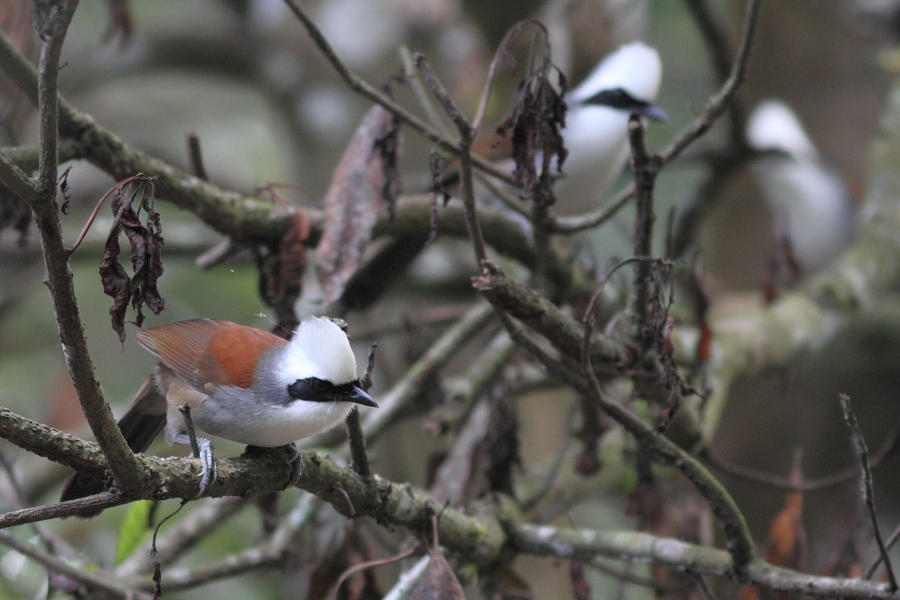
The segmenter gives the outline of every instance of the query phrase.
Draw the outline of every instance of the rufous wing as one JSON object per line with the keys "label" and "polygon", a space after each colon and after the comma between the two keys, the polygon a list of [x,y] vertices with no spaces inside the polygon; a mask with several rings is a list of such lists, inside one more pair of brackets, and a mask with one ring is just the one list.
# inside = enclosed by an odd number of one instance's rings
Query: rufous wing
{"label": "rufous wing", "polygon": [[135,338],[143,347],[153,354],[180,378],[204,392],[208,383],[217,386],[235,386],[246,388],[251,387],[259,359],[263,354],[287,343],[284,339],[262,330],[229,322],[210,319],[197,319],[168,324],[136,333]]}

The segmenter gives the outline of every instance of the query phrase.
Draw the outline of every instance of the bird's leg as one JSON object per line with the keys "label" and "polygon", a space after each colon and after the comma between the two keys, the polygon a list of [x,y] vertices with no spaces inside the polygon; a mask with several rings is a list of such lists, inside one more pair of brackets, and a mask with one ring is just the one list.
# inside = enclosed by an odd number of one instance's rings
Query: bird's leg
{"label": "bird's leg", "polygon": [[289,462],[292,466],[292,473],[291,478],[287,486],[289,488],[295,486],[301,477],[303,470],[303,463],[302,456],[295,443],[290,443],[285,446],[288,450],[290,454]]}
{"label": "bird's leg", "polygon": [[208,484],[217,478],[217,469],[212,442],[206,438],[200,438],[196,436],[190,412],[190,406],[183,402],[178,406],[185,422],[187,433],[180,433],[175,436],[174,443],[189,444],[192,450],[192,457],[200,459],[201,465],[201,481],[197,497],[202,496]]}

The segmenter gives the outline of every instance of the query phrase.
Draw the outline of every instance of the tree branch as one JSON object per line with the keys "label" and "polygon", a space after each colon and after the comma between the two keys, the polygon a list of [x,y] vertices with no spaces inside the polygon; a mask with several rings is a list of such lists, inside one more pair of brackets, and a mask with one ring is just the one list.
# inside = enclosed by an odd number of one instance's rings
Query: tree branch
{"label": "tree branch", "polygon": [[[637,561],[705,575],[731,578],[731,557],[724,551],[639,532],[602,532],[580,529],[568,529],[534,525],[519,525],[508,530],[511,546],[518,551],[545,556],[562,556],[583,559],[599,556]],[[778,592],[825,597],[897,599],[887,584],[871,582],[858,578],[834,578],[806,574],[775,566],[755,558],[747,565],[744,582],[761,586]]]}
{"label": "tree branch", "polygon": [[29,206],[40,234],[48,285],[56,316],[58,330],[68,370],[90,427],[109,462],[109,466],[117,483],[127,490],[141,488],[145,481],[141,466],[127,445],[116,424],[109,406],[104,399],[88,348],[74,289],[73,277],[68,265],[68,253],[63,244],[56,200],[58,119],[58,100],[57,85],[60,55],[70,21],[78,4],[77,0],[68,0],[44,16],[44,30],[48,37],[42,48],[38,76],[38,91],[40,122],[39,172],[37,182],[37,195],[30,199]]}

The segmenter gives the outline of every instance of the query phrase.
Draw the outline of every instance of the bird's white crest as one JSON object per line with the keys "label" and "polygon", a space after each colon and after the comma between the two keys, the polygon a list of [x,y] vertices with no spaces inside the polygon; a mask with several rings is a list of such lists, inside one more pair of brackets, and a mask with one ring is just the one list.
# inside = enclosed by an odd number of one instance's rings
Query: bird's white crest
{"label": "bird's white crest", "polygon": [[659,91],[662,71],[661,61],[657,50],[639,42],[633,42],[622,46],[614,52],[605,57],[583,81],[567,95],[567,101],[571,106],[580,103],[604,89],[622,88],[635,98],[649,102],[654,101]]}
{"label": "bird's white crest", "polygon": [[314,377],[340,385],[358,379],[356,359],[346,335],[334,322],[326,318],[308,317],[296,328],[287,348],[279,369],[279,376],[287,384],[309,377]]}
{"label": "bird's white crest", "polygon": [[820,156],[795,114],[785,103],[778,100],[770,99],[760,103],[753,111],[748,121],[747,128],[747,139],[751,146],[757,150],[780,150],[789,154],[797,159],[818,160]]}

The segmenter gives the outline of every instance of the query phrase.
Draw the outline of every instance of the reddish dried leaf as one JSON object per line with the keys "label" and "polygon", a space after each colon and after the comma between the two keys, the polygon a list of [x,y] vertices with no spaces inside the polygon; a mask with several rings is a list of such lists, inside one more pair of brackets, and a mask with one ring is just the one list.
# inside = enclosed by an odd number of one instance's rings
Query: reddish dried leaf
{"label": "reddish dried leaf", "polygon": [[127,0],[107,0],[107,4],[110,20],[104,38],[108,40],[117,34],[120,36],[120,42],[123,44],[129,40],[133,32],[132,20]]}
{"label": "reddish dried leaf", "polygon": [[[802,521],[802,514],[804,497],[802,492],[791,492],[786,497],[784,507],[770,524],[769,539],[766,555],[766,560],[775,565],[796,569],[803,568],[806,546],[805,532]],[[794,456],[790,477],[791,482],[797,484],[802,480],[801,464],[802,460],[802,452],[798,450]]]}
{"label": "reddish dried leaf", "polygon": [[703,318],[698,323],[699,338],[697,343],[695,359],[701,365],[706,364],[711,357],[713,336],[712,331],[707,320]]}
{"label": "reddish dried leaf", "polygon": [[386,203],[392,205],[394,198],[399,191],[399,179],[396,166],[400,143],[399,123],[395,116],[376,105],[368,112],[347,148],[335,172],[329,189],[324,199],[325,220],[322,237],[316,251],[317,272],[326,304],[340,298],[350,277],[357,271],[365,248],[369,241],[379,212]]}
{"label": "reddish dried leaf", "polygon": [[267,267],[260,270],[262,295],[266,302],[274,308],[279,331],[288,332],[293,330],[298,323],[293,307],[302,292],[302,281],[307,263],[306,246],[310,233],[310,224],[308,215],[297,207],[288,229],[282,237],[276,251],[268,258]]}
{"label": "reddish dried leaf", "polygon": [[773,565],[791,568],[798,568],[804,553],[805,537],[802,521],[803,494],[799,492],[794,492],[787,495],[784,507],[770,524],[769,540],[765,559]]}

